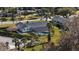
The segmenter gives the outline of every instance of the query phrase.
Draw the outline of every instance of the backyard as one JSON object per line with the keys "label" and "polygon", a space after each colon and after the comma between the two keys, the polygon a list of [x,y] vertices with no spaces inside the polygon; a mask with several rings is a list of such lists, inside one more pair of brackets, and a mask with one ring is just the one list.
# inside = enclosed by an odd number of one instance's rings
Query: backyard
{"label": "backyard", "polygon": [[[78,14],[79,8],[71,7],[54,7],[56,8],[51,7],[47,8],[49,7],[39,7],[41,8],[35,7],[24,7],[6,8],[2,7],[0,10],[1,11],[0,14],[0,35],[1,39],[0,40],[2,40],[4,39],[5,42],[5,38],[6,39],[10,38],[12,39],[12,43],[14,43],[13,45],[15,46],[14,50],[23,51],[68,51],[77,50],[75,51],[79,50],[79,28],[78,30],[79,26],[78,27],[79,23],[79,12]],[[7,43],[8,39],[6,45],[8,47],[8,43],[9,43],[8,41]],[[9,38],[6,38],[7,37]]]}
{"label": "backyard", "polygon": [[[48,37],[47,39],[47,35],[45,36],[38,36],[38,39],[37,39],[39,43],[34,46],[30,47],[28,47],[24,48],[25,51],[36,50],[34,51],[39,51],[44,49],[43,46],[47,41]],[[6,30],[2,28],[0,31],[0,36],[3,36],[15,38],[15,37],[20,39],[26,36],[27,37],[34,37],[28,33],[27,33],[23,35],[21,35],[15,32],[11,32],[7,31]],[[58,27],[54,26],[53,28],[53,32],[54,32],[51,36],[51,40],[52,38],[51,42],[52,42],[56,45],[54,46],[58,46],[60,41],[61,35],[60,29]],[[23,49],[23,48],[22,47],[22,49]]]}
{"label": "backyard", "polygon": [[[18,33],[17,32],[17,31],[12,32],[14,31],[7,31],[7,28],[16,28],[16,23],[20,22],[20,21],[24,22],[29,21],[29,23],[31,19],[32,21],[30,22],[47,22],[49,21],[41,20],[41,17],[44,17],[44,15],[40,16],[36,13],[37,14],[33,13],[34,14],[20,15],[19,15],[13,18],[15,19],[12,19],[12,17],[6,17],[5,16],[4,21],[0,22],[0,36],[10,37],[15,39],[15,38],[19,39],[26,38],[26,42],[30,40],[28,40],[27,41],[28,37],[33,38],[37,40],[38,40],[38,44],[35,45],[31,47],[26,47],[28,46],[24,47],[23,51],[24,50],[27,51],[25,50],[29,51],[32,50],[39,51],[45,49],[43,47],[46,42],[47,42],[48,38],[48,36],[47,35],[37,36],[37,35],[34,36],[29,33],[24,33],[26,34],[22,35]],[[52,42],[56,45],[54,46],[58,46],[60,41],[61,35],[60,29],[58,28],[59,27],[53,26],[52,30],[53,30],[52,34],[53,33],[51,36],[51,42]],[[35,38],[35,36],[39,37],[37,38]]]}
{"label": "backyard", "polygon": [[[52,40],[50,41],[52,42],[56,45],[54,46],[58,46],[60,41],[61,37],[60,29],[59,28],[54,26],[54,30],[53,28],[54,32],[53,35],[51,37]],[[27,51],[28,49],[28,51],[33,50],[38,51],[42,50],[41,51],[44,49],[43,46],[44,44],[45,43],[46,43],[48,38],[46,37],[48,36],[42,36],[40,37],[39,38],[39,42],[42,43],[44,43],[42,44],[40,44],[33,47],[28,48],[24,49]]]}

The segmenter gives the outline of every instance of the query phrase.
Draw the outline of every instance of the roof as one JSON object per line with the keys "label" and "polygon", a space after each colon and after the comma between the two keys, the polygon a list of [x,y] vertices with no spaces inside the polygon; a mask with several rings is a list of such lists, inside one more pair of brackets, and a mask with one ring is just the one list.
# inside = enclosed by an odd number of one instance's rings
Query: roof
{"label": "roof", "polygon": [[36,27],[47,26],[47,22],[30,22],[27,24],[26,22],[26,26],[27,25],[30,27]]}
{"label": "roof", "polygon": [[[22,24],[24,23],[17,23],[20,25],[17,26],[20,31],[21,29],[25,32],[27,32],[27,29],[24,28],[26,28],[28,27],[29,31],[42,32],[47,32],[48,30],[47,26],[47,22],[30,22],[26,23]],[[26,29],[24,30],[22,29]]]}
{"label": "roof", "polygon": [[37,27],[35,28],[31,28],[31,30],[34,30],[36,32],[48,32],[48,27]]}
{"label": "roof", "polygon": [[27,26],[23,23],[21,22],[17,23],[16,25],[18,29],[21,29]]}
{"label": "roof", "polygon": [[60,23],[64,25],[66,20],[68,20],[62,16],[58,15],[56,16],[54,16],[52,20],[52,21],[56,23]]}

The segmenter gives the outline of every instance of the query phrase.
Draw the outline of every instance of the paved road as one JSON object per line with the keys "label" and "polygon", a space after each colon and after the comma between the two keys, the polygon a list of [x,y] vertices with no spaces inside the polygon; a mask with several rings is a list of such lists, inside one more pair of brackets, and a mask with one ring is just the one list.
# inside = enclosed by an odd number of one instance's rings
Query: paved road
{"label": "paved road", "polygon": [[36,19],[34,20],[29,20],[17,21],[8,21],[0,22],[0,24],[12,24],[15,23],[13,24],[20,22],[32,21],[35,21],[40,19]]}
{"label": "paved road", "polygon": [[[15,24],[19,22],[25,22],[30,21],[28,22],[33,21],[39,21],[41,19],[39,18],[40,19],[28,20],[16,21],[12,22],[14,21],[10,21],[0,22],[0,24],[4,24],[2,25],[7,24],[13,24],[14,23]],[[43,20],[46,20],[44,17]],[[49,22],[51,19],[48,19]]]}

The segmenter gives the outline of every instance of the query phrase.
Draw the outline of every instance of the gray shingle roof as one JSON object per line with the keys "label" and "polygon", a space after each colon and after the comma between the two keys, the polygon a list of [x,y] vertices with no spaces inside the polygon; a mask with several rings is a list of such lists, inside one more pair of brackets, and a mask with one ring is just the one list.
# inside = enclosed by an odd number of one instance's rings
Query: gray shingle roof
{"label": "gray shingle roof", "polygon": [[[23,30],[24,31],[24,28],[27,28],[27,26],[30,31],[41,32],[47,32],[48,30],[47,26],[47,22],[32,22],[24,23],[24,24],[20,22],[20,23],[17,24],[18,29],[21,31]],[[25,30],[26,33],[28,31],[26,30]]]}
{"label": "gray shingle roof", "polygon": [[56,15],[58,16],[54,16],[52,20],[54,22],[60,23],[64,25],[66,20],[67,19],[62,16]]}
{"label": "gray shingle roof", "polygon": [[47,26],[47,22],[30,22],[27,24],[26,22],[26,26],[27,25],[30,27],[36,27]]}
{"label": "gray shingle roof", "polygon": [[31,28],[31,30],[34,30],[36,32],[48,32],[48,27],[37,27],[35,28]]}

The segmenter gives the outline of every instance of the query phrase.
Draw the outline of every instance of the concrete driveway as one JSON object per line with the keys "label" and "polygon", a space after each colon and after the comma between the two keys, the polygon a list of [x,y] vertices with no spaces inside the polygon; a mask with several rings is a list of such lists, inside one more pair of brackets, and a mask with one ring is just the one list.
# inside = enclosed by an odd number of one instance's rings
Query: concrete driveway
{"label": "concrete driveway", "polygon": [[10,49],[14,49],[15,47],[14,43],[12,42],[13,38],[8,37],[0,36],[0,42],[4,43],[5,44],[7,42],[9,42],[9,47]]}

